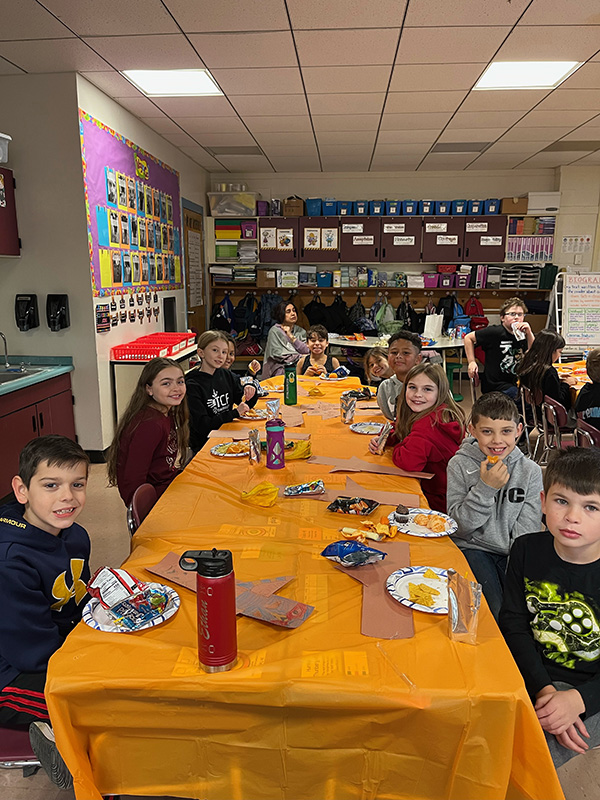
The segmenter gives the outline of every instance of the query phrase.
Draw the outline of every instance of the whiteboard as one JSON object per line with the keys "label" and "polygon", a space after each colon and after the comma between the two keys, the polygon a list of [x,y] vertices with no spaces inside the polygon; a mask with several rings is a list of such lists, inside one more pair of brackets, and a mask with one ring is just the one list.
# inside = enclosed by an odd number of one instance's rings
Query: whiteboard
{"label": "whiteboard", "polygon": [[600,345],[600,273],[590,273],[581,275],[564,275],[563,328],[562,332],[567,345],[582,345],[596,346]]}

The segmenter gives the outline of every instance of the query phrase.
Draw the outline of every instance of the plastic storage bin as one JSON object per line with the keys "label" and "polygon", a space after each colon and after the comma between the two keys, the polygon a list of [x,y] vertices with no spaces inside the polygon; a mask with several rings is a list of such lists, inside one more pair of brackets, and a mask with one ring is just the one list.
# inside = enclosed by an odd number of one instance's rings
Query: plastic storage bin
{"label": "plastic storage bin", "polygon": [[488,199],[484,201],[484,214],[489,215],[498,214],[500,211],[500,199]]}
{"label": "plastic storage bin", "polygon": [[439,288],[454,288],[455,282],[455,274],[443,274],[439,273]]}
{"label": "plastic storage bin", "polygon": [[337,215],[337,202],[332,199],[324,199],[322,203],[322,216],[333,216]]}
{"label": "plastic storage bin", "polygon": [[257,216],[270,216],[270,205],[268,201],[264,201],[260,200],[261,201],[257,201],[256,206]]}
{"label": "plastic storage bin", "polygon": [[439,284],[440,277],[440,273],[423,273],[424,288],[437,288]]}
{"label": "plastic storage bin", "polygon": [[212,216],[252,217],[256,216],[256,203],[261,194],[253,192],[208,192],[209,203]]}
{"label": "plastic storage bin", "polygon": [[479,200],[469,200],[467,203],[467,214],[472,216],[475,215],[482,215],[484,211],[484,205],[483,201]]}
{"label": "plastic storage bin", "polygon": [[366,216],[368,211],[368,201],[355,201],[353,205],[354,209],[354,215],[361,215]]}
{"label": "plastic storage bin", "polygon": [[369,214],[374,216],[383,215],[385,212],[385,201],[381,200],[373,200],[369,202]]}
{"label": "plastic storage bin", "polygon": [[429,215],[433,215],[435,210],[435,205],[434,201],[430,200],[420,200],[419,203],[419,214],[424,216]]}
{"label": "plastic storage bin", "polygon": [[459,273],[455,275],[455,286],[459,288],[465,288],[469,286],[470,278],[470,274]]}
{"label": "plastic storage bin", "polygon": [[333,272],[317,272],[317,286],[322,287],[331,287],[333,282]]}
{"label": "plastic storage bin", "polygon": [[450,213],[451,204],[450,201],[435,201],[435,215],[449,215]]}
{"label": "plastic storage bin", "polygon": [[257,224],[255,220],[250,221],[241,221],[241,239],[257,239]]}
{"label": "plastic storage bin", "polygon": [[412,216],[417,214],[419,205],[417,201],[411,200],[403,200],[402,203],[402,214],[408,216]]}
{"label": "plastic storage bin", "polygon": [[387,200],[385,203],[385,211],[386,215],[392,216],[396,216],[401,214],[401,202],[398,200]]}
{"label": "plastic storage bin", "polygon": [[338,215],[352,215],[352,208],[353,204],[352,201],[338,201],[337,206],[337,211]]}
{"label": "plastic storage bin", "polygon": [[322,198],[307,198],[305,202],[306,208],[306,216],[320,216],[322,212]]}
{"label": "plastic storage bin", "polygon": [[467,215],[467,200],[453,200],[451,206],[451,215]]}

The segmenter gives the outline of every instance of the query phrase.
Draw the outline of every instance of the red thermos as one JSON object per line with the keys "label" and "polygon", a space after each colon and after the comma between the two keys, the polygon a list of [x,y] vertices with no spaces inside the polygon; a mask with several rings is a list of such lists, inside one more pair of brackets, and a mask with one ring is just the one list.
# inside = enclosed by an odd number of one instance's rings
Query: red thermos
{"label": "red thermos", "polygon": [[197,572],[198,645],[199,661],[202,668],[208,672],[216,672],[227,671],[235,665],[237,657],[236,606],[235,582],[231,550],[186,551],[180,558],[180,565],[183,569]]}

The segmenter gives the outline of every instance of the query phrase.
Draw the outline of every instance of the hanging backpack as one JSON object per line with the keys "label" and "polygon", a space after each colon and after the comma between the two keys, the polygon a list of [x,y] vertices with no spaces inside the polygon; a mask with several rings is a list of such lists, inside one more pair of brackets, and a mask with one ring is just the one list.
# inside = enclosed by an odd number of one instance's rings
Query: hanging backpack
{"label": "hanging backpack", "polygon": [[378,332],[380,335],[385,334],[393,334],[398,332],[403,328],[403,323],[396,319],[393,306],[388,302],[387,298],[384,298],[380,307],[376,314],[376,323]]}
{"label": "hanging backpack", "polygon": [[490,322],[484,313],[484,309],[480,301],[476,297],[471,296],[465,305],[464,313],[470,317],[470,330],[473,331],[479,330],[488,326]]}
{"label": "hanging backpack", "polygon": [[353,332],[353,326],[348,313],[347,305],[340,294],[335,296],[331,305],[326,307],[327,319],[325,326],[329,332],[333,332],[343,334],[349,334]]}
{"label": "hanging backpack", "polygon": [[377,331],[368,316],[367,311],[360,298],[358,295],[356,302],[349,309],[348,314],[353,330],[352,332],[359,332],[367,336],[377,335]]}
{"label": "hanging backpack", "polygon": [[274,308],[282,302],[282,298],[276,293],[267,292],[262,295],[257,312],[257,332],[256,337],[262,339],[267,337],[270,329],[274,323],[272,316]]}
{"label": "hanging backpack", "polygon": [[252,329],[256,335],[257,329],[256,319],[258,308],[258,303],[255,296],[251,292],[247,292],[245,296],[240,300],[234,310],[233,327],[236,333],[236,338],[243,341],[249,334],[252,335]]}
{"label": "hanging backpack", "polygon": [[318,324],[326,326],[328,316],[325,304],[323,304],[320,295],[315,295],[313,300],[310,301],[304,308],[304,312],[310,323],[310,325],[316,325]]}
{"label": "hanging backpack", "polygon": [[402,321],[404,329],[417,333],[423,333],[425,322],[425,314],[416,312],[409,299],[401,300],[396,313],[396,318],[401,321]]}
{"label": "hanging backpack", "polygon": [[216,330],[220,330],[228,333],[232,333],[232,324],[234,316],[234,307],[228,294],[221,301],[213,306],[210,322],[211,329]]}

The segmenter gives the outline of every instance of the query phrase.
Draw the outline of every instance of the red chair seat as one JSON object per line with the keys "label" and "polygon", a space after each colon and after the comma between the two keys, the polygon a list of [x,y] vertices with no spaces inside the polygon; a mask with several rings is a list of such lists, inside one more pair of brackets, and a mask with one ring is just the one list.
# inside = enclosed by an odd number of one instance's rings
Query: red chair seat
{"label": "red chair seat", "polygon": [[33,765],[39,765],[39,762],[31,747],[27,728],[12,729],[0,727],[0,767],[20,767],[25,766],[24,762],[29,762]]}

